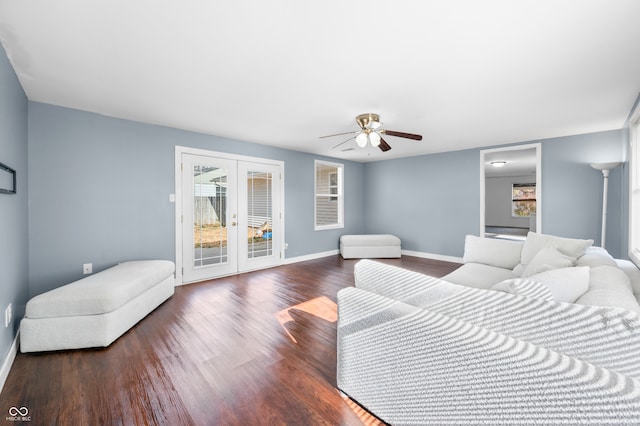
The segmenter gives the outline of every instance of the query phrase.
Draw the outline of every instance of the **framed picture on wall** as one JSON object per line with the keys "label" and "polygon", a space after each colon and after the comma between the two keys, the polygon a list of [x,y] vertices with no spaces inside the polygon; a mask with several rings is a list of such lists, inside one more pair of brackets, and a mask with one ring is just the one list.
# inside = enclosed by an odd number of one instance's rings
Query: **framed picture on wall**
{"label": "framed picture on wall", "polygon": [[0,163],[0,193],[9,194],[16,194],[16,171],[2,163]]}

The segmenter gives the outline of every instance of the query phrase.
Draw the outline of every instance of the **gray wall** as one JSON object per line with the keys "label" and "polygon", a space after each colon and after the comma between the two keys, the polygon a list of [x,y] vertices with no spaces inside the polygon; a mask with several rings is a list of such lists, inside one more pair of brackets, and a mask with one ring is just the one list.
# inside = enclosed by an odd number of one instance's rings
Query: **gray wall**
{"label": "gray wall", "polygon": [[[570,237],[594,239],[596,245],[600,245],[602,211],[603,181],[602,173],[591,168],[589,164],[624,160],[624,136],[622,130],[609,131],[544,140],[542,146],[542,206],[543,232]],[[627,225],[624,219],[624,200],[627,196],[626,184],[623,180],[623,167],[619,167],[611,171],[609,179],[607,238],[606,248],[615,257],[627,258],[627,253],[623,249],[623,244],[627,237]]]}
{"label": "gray wall", "polygon": [[367,232],[380,233],[392,233],[402,238],[402,249],[427,253],[461,257],[463,253],[464,238],[466,234],[479,234],[479,149],[459,151],[369,163],[365,166],[365,221]]}
{"label": "gray wall", "polygon": [[[27,219],[28,199],[27,170],[27,99],[7,58],[5,51],[0,44],[0,161],[17,171],[17,195],[0,194],[0,335],[0,365],[5,360],[18,329],[18,319],[22,317],[28,296],[28,223]],[[8,329],[4,327],[4,312],[10,302],[13,306],[14,318]]]}
{"label": "gray wall", "polygon": [[345,162],[345,229],[314,231],[313,217],[314,193],[314,159],[331,159],[234,140],[101,116],[96,114],[33,102],[29,102],[29,170],[31,183],[29,216],[30,232],[30,295],[36,295],[82,277],[82,264],[92,262],[96,272],[125,260],[153,258],[175,260],[174,204],[169,202],[169,194],[174,192],[174,161],[176,145],[285,161],[285,202],[287,258],[337,249],[340,233],[364,233],[362,188],[363,163]]}
{"label": "gray wall", "polygon": [[[368,232],[388,232],[396,234],[402,239],[403,249],[459,257],[463,255],[465,234],[479,234],[479,162],[480,148],[446,153],[370,163],[365,166],[365,224]],[[531,143],[542,142],[542,232],[572,238],[593,238],[599,245],[602,201],[602,174],[588,165],[595,162],[620,161],[623,157],[624,138],[622,129],[612,131],[526,142]],[[622,176],[622,167],[611,171],[608,206],[607,248],[613,256],[627,258],[622,248],[626,241],[626,224],[623,220],[626,189]]]}

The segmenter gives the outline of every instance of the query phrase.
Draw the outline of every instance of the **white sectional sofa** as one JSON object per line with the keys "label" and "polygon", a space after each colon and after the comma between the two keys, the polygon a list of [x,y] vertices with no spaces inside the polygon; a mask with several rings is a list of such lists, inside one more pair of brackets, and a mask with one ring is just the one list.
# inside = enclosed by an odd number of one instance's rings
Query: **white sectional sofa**
{"label": "white sectional sofa", "polygon": [[561,238],[531,233],[523,243],[467,237],[463,267],[440,279],[369,260],[358,261],[354,269],[356,287],[343,289],[338,294],[338,354],[337,381],[339,389],[389,424],[477,425],[640,424],[640,306],[632,289],[638,289],[638,271],[633,264],[612,259],[605,250],[591,247],[592,241]]}
{"label": "white sectional sofa", "polygon": [[485,238],[469,235],[465,238],[464,265],[441,279],[448,282],[478,288],[490,289],[499,283],[509,279],[526,278],[543,282],[549,286],[558,301],[582,304],[605,304],[622,307],[640,312],[640,307],[637,302],[640,297],[640,271],[629,260],[615,259],[604,249],[592,246],[594,240],[583,240],[566,238],[530,232],[524,241],[515,241]]}

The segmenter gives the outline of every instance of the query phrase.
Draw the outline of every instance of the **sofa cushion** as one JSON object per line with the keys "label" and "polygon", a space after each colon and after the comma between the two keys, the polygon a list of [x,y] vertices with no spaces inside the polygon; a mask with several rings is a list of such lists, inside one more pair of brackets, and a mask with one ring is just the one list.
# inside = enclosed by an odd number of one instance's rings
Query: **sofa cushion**
{"label": "sofa cushion", "polygon": [[608,253],[606,249],[599,247],[592,246],[587,249],[584,254],[577,259],[574,266],[587,266],[594,267],[607,265],[616,267],[616,262],[612,256]]}
{"label": "sofa cushion", "polygon": [[150,260],[146,261],[135,261],[125,262],[85,278],[52,290],[34,297],[27,303],[25,315],[29,318],[43,318],[86,315],[97,315],[114,311],[122,306],[130,300],[162,282],[174,273],[175,267],[173,262],[162,260]]}
{"label": "sofa cushion", "polygon": [[593,239],[586,240],[566,238],[532,232],[528,232],[522,249],[521,258],[521,263],[527,265],[535,256],[539,251],[545,248],[552,248],[556,249],[561,253],[574,259],[575,260],[584,254],[588,247],[593,244]]}
{"label": "sofa cushion", "polygon": [[445,281],[470,287],[488,289],[498,282],[513,278],[516,278],[510,269],[502,268],[479,263],[467,263],[441,279]]}
{"label": "sofa cushion", "polygon": [[589,282],[590,276],[589,267],[568,267],[566,268],[554,269],[530,276],[530,279],[543,283],[549,288],[555,300],[561,302],[573,303],[589,290]]}
{"label": "sofa cushion", "polygon": [[524,269],[521,276],[524,278],[543,272],[550,270],[569,267],[573,266],[573,258],[564,255],[554,248],[543,248],[537,253]]}
{"label": "sofa cushion", "polygon": [[623,292],[631,296],[633,295],[633,293],[629,277],[620,269],[614,266],[606,266],[591,267],[590,272],[590,277],[589,290],[599,290],[603,289],[612,291]]}
{"label": "sofa cushion", "polygon": [[521,258],[522,242],[497,239],[483,238],[471,235],[466,235],[465,240],[464,256],[463,259],[464,263],[478,263],[508,269],[512,269],[519,263]]}
{"label": "sofa cushion", "polygon": [[637,312],[640,312],[640,306],[633,293],[629,278],[626,273],[617,267],[607,266],[591,267],[590,277],[589,290],[575,302],[584,305],[619,307]]}

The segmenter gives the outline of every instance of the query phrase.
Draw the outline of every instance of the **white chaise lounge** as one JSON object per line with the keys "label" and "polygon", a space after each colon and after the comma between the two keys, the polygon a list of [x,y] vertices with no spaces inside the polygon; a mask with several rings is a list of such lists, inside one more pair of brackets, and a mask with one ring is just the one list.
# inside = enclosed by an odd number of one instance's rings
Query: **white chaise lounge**
{"label": "white chaise lounge", "polygon": [[396,236],[389,234],[364,234],[362,235],[342,235],[340,238],[340,253],[344,259],[363,258],[397,258],[401,257],[401,240]]}
{"label": "white chaise lounge", "polygon": [[173,262],[161,260],[125,262],[83,279],[36,296],[27,303],[25,315],[20,324],[20,352],[48,351],[108,346],[162,303],[173,295],[175,282],[174,274],[175,266]]}

